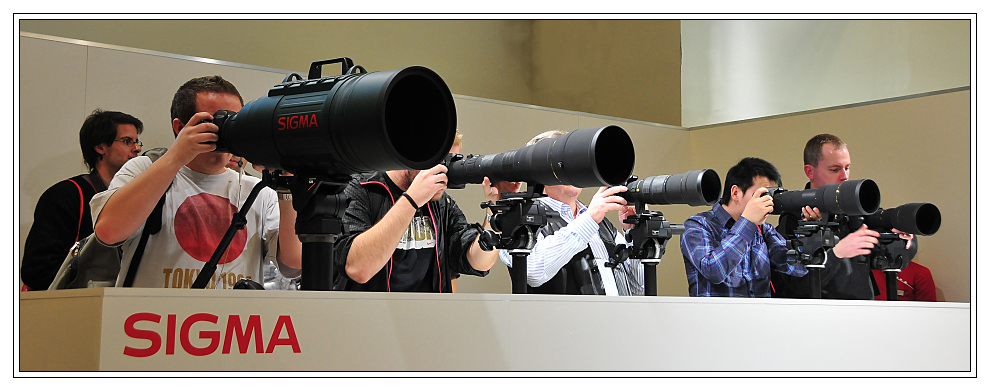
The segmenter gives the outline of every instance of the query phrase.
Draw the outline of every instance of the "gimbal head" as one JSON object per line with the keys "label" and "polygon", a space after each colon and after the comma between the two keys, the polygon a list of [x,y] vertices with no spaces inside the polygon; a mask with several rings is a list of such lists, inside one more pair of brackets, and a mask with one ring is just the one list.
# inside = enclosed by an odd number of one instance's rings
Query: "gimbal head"
{"label": "gimbal head", "polygon": [[838,223],[822,221],[801,221],[790,237],[785,237],[787,244],[787,259],[788,263],[803,265],[810,268],[823,268],[826,260],[825,253],[837,243],[838,239],[834,232],[835,227],[839,227]]}
{"label": "gimbal head", "polygon": [[890,232],[880,232],[879,243],[873,247],[871,254],[867,255],[868,261],[871,268],[883,271],[900,271],[905,268],[913,257],[913,254],[906,249],[907,241],[900,238],[898,234]]}
{"label": "gimbal head", "polygon": [[527,271],[527,258],[536,242],[538,230],[547,224],[550,218],[559,216],[559,214],[543,205],[536,202],[538,198],[545,196],[543,192],[544,186],[540,184],[527,186],[527,191],[519,193],[502,193],[502,199],[494,202],[488,201],[481,204],[481,208],[493,211],[489,221],[494,231],[484,231],[479,239],[479,244],[483,250],[490,251],[495,248],[508,250],[512,258],[512,293],[527,293],[527,287],[526,277]]}

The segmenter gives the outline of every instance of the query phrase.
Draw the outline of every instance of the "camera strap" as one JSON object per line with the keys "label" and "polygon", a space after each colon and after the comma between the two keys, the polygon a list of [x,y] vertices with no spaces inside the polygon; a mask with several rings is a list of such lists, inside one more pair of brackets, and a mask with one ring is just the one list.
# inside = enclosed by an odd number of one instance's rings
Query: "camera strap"
{"label": "camera strap", "polygon": [[168,191],[171,187],[171,183],[149,216],[145,224],[142,234],[127,271],[123,286],[126,287],[132,287],[136,276],[136,272],[140,264],[148,240],[151,235],[156,234],[161,231],[162,219],[162,211]]}

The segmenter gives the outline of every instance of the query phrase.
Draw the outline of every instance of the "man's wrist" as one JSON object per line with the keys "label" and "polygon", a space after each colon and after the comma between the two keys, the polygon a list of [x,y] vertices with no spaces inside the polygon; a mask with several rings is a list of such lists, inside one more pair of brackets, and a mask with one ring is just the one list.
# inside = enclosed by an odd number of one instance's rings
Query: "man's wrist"
{"label": "man's wrist", "polygon": [[420,207],[412,196],[405,192],[401,193],[401,197],[405,198],[414,208],[419,209]]}

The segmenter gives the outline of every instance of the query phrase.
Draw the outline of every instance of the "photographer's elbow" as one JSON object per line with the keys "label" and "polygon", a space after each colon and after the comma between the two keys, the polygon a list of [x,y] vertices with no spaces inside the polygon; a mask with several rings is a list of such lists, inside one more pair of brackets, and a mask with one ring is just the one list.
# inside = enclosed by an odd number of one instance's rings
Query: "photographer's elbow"
{"label": "photographer's elbow", "polygon": [[98,220],[94,225],[94,233],[99,241],[105,244],[115,244],[120,243],[127,239],[127,236],[121,237],[115,233],[120,231],[112,229],[109,224],[102,220]]}
{"label": "photographer's elbow", "polygon": [[358,265],[359,262],[352,262],[350,255],[345,265],[345,272],[350,279],[360,284],[364,284],[368,282],[374,275],[378,271],[371,271],[367,268],[363,268]]}

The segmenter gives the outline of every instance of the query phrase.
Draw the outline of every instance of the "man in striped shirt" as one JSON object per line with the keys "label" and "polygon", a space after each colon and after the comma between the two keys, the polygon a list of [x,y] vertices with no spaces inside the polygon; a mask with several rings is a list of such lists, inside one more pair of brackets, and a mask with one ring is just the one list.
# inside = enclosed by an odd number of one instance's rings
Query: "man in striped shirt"
{"label": "man in striped shirt", "polygon": [[[624,238],[605,217],[608,212],[619,211],[619,222],[635,212],[635,207],[626,205],[626,200],[616,194],[627,190],[625,185],[599,189],[587,207],[578,200],[581,189],[573,186],[555,185],[545,187],[546,197],[539,198],[538,202],[559,214],[560,218],[551,218],[550,223],[539,231],[536,244],[527,257],[527,283],[529,293],[570,294],[643,295],[644,287],[643,267],[639,260],[630,259],[611,267],[605,266],[615,257],[615,245],[625,243]],[[536,135],[527,145],[532,145],[543,139],[565,135],[565,131],[553,130]],[[505,250],[499,250],[500,261],[512,268],[512,256]],[[506,192],[505,182],[494,185]]]}
{"label": "man in striped shirt", "polygon": [[779,186],[781,182],[778,170],[770,163],[762,159],[748,157],[743,159],[729,170],[726,176],[723,195],[719,203],[710,210],[690,217],[684,224],[685,231],[681,236],[681,249],[684,259],[690,297],[771,297],[770,274],[772,270],[796,276],[802,276],[808,273],[804,266],[787,264],[786,241],[766,220],[767,216],[773,209],[773,201],[766,188]]}

